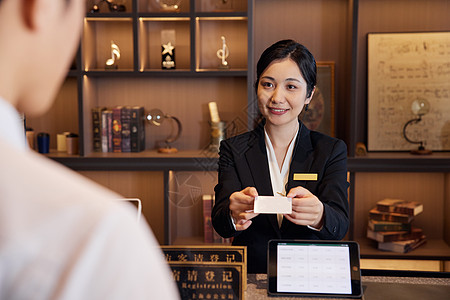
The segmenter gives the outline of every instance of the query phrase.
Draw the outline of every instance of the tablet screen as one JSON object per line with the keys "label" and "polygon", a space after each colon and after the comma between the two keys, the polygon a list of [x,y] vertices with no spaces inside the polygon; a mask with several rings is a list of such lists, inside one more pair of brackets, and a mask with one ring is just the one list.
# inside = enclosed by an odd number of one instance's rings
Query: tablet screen
{"label": "tablet screen", "polygon": [[271,241],[269,244],[269,293],[276,294],[292,294],[353,296],[360,295],[359,253],[357,244],[352,242],[320,241]]}

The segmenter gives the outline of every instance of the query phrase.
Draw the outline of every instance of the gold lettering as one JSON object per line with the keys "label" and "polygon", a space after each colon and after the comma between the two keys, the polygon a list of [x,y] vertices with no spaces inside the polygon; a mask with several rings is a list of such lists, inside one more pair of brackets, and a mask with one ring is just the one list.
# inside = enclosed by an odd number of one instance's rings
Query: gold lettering
{"label": "gold lettering", "polygon": [[187,261],[187,255],[185,254],[179,254],[178,257],[178,261]]}
{"label": "gold lettering", "polygon": [[204,257],[204,255],[202,254],[194,254],[194,260],[197,262],[202,262]]}
{"label": "gold lettering", "polygon": [[215,274],[214,271],[207,271],[205,274],[206,281],[210,281],[208,282],[214,281]]}
{"label": "gold lettering", "polygon": [[214,254],[210,255],[210,261],[213,262],[218,262],[219,260],[219,255],[217,254]]}
{"label": "gold lettering", "polygon": [[235,254],[227,254],[226,257],[227,262],[235,262]]}
{"label": "gold lettering", "polygon": [[197,281],[198,271],[194,270],[188,270],[188,272],[187,277],[188,281]]}
{"label": "gold lettering", "polygon": [[225,282],[232,282],[232,271],[223,271],[222,274],[222,281]]}
{"label": "gold lettering", "polygon": [[172,272],[174,280],[178,282],[179,280],[180,282],[180,271],[176,270],[173,270]]}

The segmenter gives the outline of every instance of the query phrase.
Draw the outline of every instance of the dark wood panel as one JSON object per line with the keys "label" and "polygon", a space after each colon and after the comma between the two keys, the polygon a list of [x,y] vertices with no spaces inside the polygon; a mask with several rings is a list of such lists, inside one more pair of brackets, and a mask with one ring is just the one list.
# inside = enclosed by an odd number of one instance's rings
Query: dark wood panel
{"label": "dark wood panel", "polygon": [[358,34],[355,38],[357,41],[357,63],[355,87],[356,91],[356,97],[353,104],[356,112],[354,128],[355,142],[363,142],[367,145],[367,117],[366,113],[367,109],[367,34],[373,32],[412,32],[435,31],[446,31],[450,30],[450,2],[446,0],[430,0],[426,1],[418,0],[398,0],[394,1],[388,0],[359,0]]}

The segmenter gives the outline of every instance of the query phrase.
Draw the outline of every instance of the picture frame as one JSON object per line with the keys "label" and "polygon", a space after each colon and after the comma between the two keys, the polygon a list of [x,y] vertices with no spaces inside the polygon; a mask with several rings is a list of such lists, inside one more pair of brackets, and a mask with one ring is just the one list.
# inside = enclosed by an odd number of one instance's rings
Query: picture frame
{"label": "picture frame", "polygon": [[303,110],[299,117],[299,118],[308,129],[320,132],[333,137],[335,136],[335,62],[331,61],[322,61],[320,62],[316,62],[317,68],[317,82],[314,94],[307,111]]}
{"label": "picture frame", "polygon": [[[423,141],[425,148],[435,151],[450,151],[450,107],[449,102],[450,96],[450,58],[448,50],[450,46],[450,32],[392,32],[390,33],[371,33],[367,34],[368,56],[367,73],[368,77],[367,110],[368,151],[410,151],[418,147],[408,142],[405,136],[406,132],[411,140]],[[409,120],[419,118],[413,113],[412,104],[417,99],[426,99],[430,105],[430,111],[421,117],[421,121],[414,124],[405,131],[404,126]]]}

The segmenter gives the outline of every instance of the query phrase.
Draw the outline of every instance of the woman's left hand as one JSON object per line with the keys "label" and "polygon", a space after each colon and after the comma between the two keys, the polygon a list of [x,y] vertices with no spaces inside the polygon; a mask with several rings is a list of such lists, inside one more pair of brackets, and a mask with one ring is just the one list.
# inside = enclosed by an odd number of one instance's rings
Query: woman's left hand
{"label": "woman's left hand", "polygon": [[287,197],[292,198],[292,214],[283,214],[287,219],[297,225],[311,226],[317,229],[321,228],[323,224],[323,216],[324,210],[323,203],[314,195],[308,190],[300,186],[292,188],[287,195]]}

